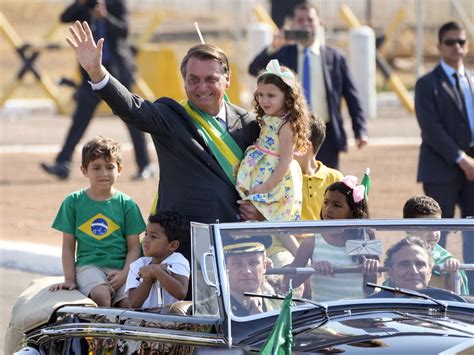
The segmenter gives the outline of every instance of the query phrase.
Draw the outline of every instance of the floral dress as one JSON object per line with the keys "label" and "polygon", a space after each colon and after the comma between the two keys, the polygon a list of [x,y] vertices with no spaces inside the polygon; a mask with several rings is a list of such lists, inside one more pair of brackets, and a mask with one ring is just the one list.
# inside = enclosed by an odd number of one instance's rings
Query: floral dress
{"label": "floral dress", "polygon": [[302,203],[302,174],[298,163],[294,160],[291,162],[290,167],[283,179],[269,192],[264,194],[256,194],[248,195],[248,192],[254,187],[267,181],[278,165],[280,159],[279,154],[279,140],[278,133],[280,128],[285,121],[279,117],[266,115],[262,117],[263,123],[260,135],[255,144],[248,147],[238,170],[236,182],[236,187],[242,199],[251,201],[254,206],[258,209],[267,220],[272,221],[292,221],[300,219]]}

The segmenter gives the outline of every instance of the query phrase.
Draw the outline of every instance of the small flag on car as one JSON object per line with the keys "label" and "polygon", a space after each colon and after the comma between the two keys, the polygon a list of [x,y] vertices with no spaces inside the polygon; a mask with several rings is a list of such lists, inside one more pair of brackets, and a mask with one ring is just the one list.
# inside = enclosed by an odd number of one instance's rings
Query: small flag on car
{"label": "small flag on car", "polygon": [[366,201],[368,201],[368,197],[371,185],[370,176],[370,168],[366,168],[361,184],[362,185],[365,187],[364,197]]}
{"label": "small flag on car", "polygon": [[260,354],[267,355],[288,355],[292,354],[292,344],[293,340],[292,331],[292,319],[291,306],[293,291],[291,288],[283,302],[280,312],[280,314],[270,335],[267,339],[260,352]]}

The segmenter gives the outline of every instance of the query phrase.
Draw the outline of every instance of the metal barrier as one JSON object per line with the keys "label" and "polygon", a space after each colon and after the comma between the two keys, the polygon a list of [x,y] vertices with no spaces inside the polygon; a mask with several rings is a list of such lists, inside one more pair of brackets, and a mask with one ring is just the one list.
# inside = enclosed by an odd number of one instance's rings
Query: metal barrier
{"label": "metal barrier", "polygon": [[5,102],[15,91],[18,86],[23,80],[26,74],[30,72],[34,77],[37,82],[39,82],[47,94],[54,102],[57,108],[60,113],[65,113],[66,109],[60,99],[59,93],[53,82],[46,73],[41,72],[35,63],[42,51],[47,50],[58,49],[61,47],[56,44],[34,45],[23,41],[13,28],[1,11],[0,14],[0,29],[1,33],[7,40],[7,41],[13,48],[21,60],[22,64],[16,75],[5,87],[0,97],[0,106],[2,106]]}

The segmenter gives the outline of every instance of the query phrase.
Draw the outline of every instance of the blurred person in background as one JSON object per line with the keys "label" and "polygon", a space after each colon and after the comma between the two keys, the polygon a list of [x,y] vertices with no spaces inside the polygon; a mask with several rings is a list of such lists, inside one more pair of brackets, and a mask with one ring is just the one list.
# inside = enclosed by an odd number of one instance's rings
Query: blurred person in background
{"label": "blurred person in background", "polygon": [[[60,18],[61,22],[66,23],[73,22],[77,20],[89,22],[95,39],[104,38],[106,44],[103,51],[103,64],[125,87],[130,88],[134,80],[134,61],[131,49],[126,41],[129,27],[126,0],[76,0],[65,9]],[[77,103],[72,118],[72,122],[61,150],[53,164],[44,163],[40,164],[44,171],[61,179],[68,179],[70,171],[70,163],[76,146],[84,134],[101,100],[93,91],[88,82],[89,78],[86,72],[81,68],[82,80],[75,95]],[[146,145],[145,134],[132,126],[126,124],[133,143],[138,170],[133,179],[138,180],[151,178],[157,174],[157,165],[151,164]]]}
{"label": "blurred person in background", "polygon": [[[465,30],[457,22],[448,22],[439,29],[437,46],[441,59],[439,64],[430,72],[419,79],[415,87],[415,103],[416,115],[421,131],[422,141],[420,149],[417,180],[422,183],[425,194],[436,200],[440,205],[443,218],[453,218],[456,205],[460,207],[462,217],[474,216],[474,76],[465,69],[464,60],[468,52],[468,43]],[[463,253],[464,263],[474,263],[474,234],[463,232]],[[472,294],[474,283],[474,276],[472,270],[468,273],[468,281]],[[446,246],[445,235],[441,235],[440,246]]]}
{"label": "blurred person in background", "polygon": [[[293,15],[294,32],[283,31],[274,37],[272,45],[265,49],[255,57],[249,67],[249,73],[255,76],[265,67],[271,59],[276,59],[283,65],[298,73],[311,111],[326,123],[326,138],[315,158],[331,168],[339,169],[339,151],[347,151],[347,136],[344,129],[341,111],[341,98],[345,99],[352,121],[352,127],[355,135],[357,148],[362,148],[368,143],[366,114],[362,108],[358,93],[344,54],[338,49],[323,45],[323,30],[317,8],[310,1],[305,1],[295,7]],[[294,38],[285,37],[285,33],[293,33]]]}

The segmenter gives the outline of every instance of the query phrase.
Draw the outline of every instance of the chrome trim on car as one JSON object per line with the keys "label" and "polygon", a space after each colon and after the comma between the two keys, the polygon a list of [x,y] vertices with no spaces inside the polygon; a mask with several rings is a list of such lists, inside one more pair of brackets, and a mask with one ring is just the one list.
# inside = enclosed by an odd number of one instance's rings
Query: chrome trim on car
{"label": "chrome trim on car", "polygon": [[142,331],[129,329],[125,329],[118,327],[113,328],[92,326],[93,327],[79,327],[75,326],[61,329],[41,329],[39,334],[54,337],[58,336],[77,337],[106,337],[128,338],[143,341],[159,341],[169,343],[190,344],[195,345],[200,344],[221,345],[225,345],[226,343],[224,339],[216,338],[213,334],[213,338],[207,337],[202,333],[196,333],[200,336],[193,336],[188,334],[182,335],[174,333],[160,333],[160,334],[147,331]]}

